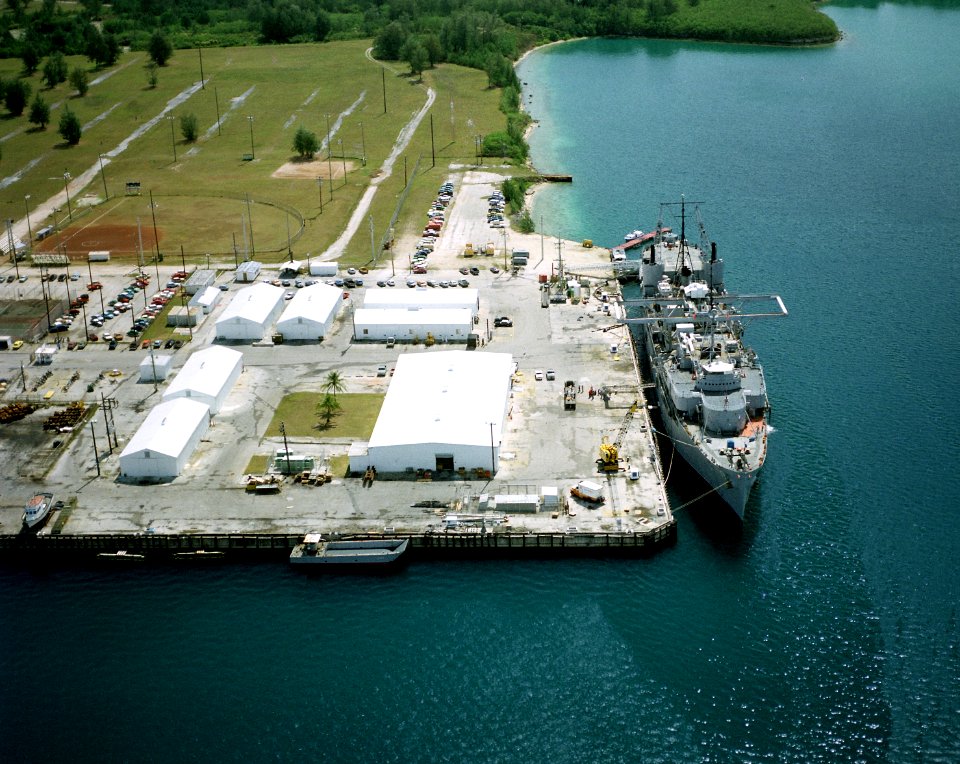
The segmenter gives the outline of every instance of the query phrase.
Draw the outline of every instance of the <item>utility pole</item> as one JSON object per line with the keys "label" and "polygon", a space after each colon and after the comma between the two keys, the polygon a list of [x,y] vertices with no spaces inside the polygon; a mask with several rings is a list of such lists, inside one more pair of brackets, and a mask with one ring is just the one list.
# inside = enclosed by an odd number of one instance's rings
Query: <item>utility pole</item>
{"label": "utility pole", "polygon": [[387,101],[386,97],[385,74],[385,69],[383,68],[381,69],[382,77],[382,88],[383,94],[384,114],[387,114]]}
{"label": "utility pole", "polygon": [[217,122],[218,136],[222,136],[221,125],[221,120],[219,107],[218,94],[218,90],[215,86],[215,92],[214,90],[215,98],[215,105],[217,118]]}
{"label": "utility pole", "polygon": [[98,154],[101,178],[103,183],[104,190],[105,196],[105,200],[109,200],[109,194],[105,178],[104,167],[103,165],[102,154]]}
{"label": "utility pole", "polygon": [[[151,189],[149,193],[150,199],[150,206],[152,215],[154,236],[155,238],[157,264],[161,258],[157,228],[155,209],[156,206],[154,202]],[[157,269],[157,278],[159,284],[159,272]]]}
{"label": "utility pole", "polygon": [[287,439],[284,422],[280,422],[280,430],[283,437],[284,445],[284,450],[286,459],[287,469],[288,476],[291,472],[290,459],[290,454]]}
{"label": "utility pole", "polygon": [[198,45],[198,49],[200,70],[201,88],[205,89],[204,77],[203,73],[202,54],[202,46]]}
{"label": "utility pole", "polygon": [[431,147],[432,163],[432,167],[435,167],[435,154],[434,131],[433,116],[431,112],[430,117],[430,125]]}
{"label": "utility pole", "polygon": [[94,424],[95,426],[96,420],[92,419],[90,423],[92,438],[93,436],[93,441],[94,453],[96,462],[97,476],[100,477],[101,475],[101,471],[98,448],[97,445]]}

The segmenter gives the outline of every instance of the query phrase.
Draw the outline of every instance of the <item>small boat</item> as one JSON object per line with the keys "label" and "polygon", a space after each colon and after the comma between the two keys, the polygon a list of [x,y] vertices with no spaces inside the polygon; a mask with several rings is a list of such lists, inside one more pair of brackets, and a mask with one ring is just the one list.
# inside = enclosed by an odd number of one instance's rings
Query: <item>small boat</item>
{"label": "small boat", "polygon": [[105,560],[114,560],[134,562],[144,562],[145,556],[141,554],[130,552],[126,550],[119,550],[116,552],[110,553],[104,552],[97,555],[98,559]]}
{"label": "small boat", "polygon": [[29,529],[36,527],[42,523],[48,516],[53,506],[53,493],[36,493],[26,503],[22,519],[25,526]]}
{"label": "small boat", "polygon": [[366,568],[379,569],[397,564],[407,549],[409,540],[405,538],[391,539],[370,539],[325,541],[320,533],[306,534],[302,543],[295,546],[290,555],[291,564],[304,565],[327,566],[331,568]]}
{"label": "small boat", "polygon": [[196,560],[203,561],[207,561],[222,560],[225,556],[224,551],[201,549],[174,553],[173,557],[175,560],[188,561],[192,561]]}

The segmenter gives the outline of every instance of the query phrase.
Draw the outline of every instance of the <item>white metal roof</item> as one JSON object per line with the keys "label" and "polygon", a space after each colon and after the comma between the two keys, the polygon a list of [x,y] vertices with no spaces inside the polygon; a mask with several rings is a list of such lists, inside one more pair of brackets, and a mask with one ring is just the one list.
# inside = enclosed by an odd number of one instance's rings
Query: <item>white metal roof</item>
{"label": "white metal roof", "polygon": [[298,290],[281,315],[278,324],[299,318],[324,323],[327,319],[341,304],[343,292],[340,288],[318,283]]}
{"label": "white metal roof", "polygon": [[209,409],[207,405],[190,399],[177,398],[172,400],[162,402],[153,408],[121,453],[121,457],[147,450],[175,458],[179,456],[204,418],[209,416]]}
{"label": "white metal roof", "polygon": [[151,370],[155,368],[158,370],[165,369],[169,370],[172,365],[173,359],[173,355],[168,355],[148,353],[139,364],[139,370]]}
{"label": "white metal roof", "polygon": [[475,310],[478,304],[478,290],[474,288],[463,288],[457,287],[448,289],[426,288],[395,290],[379,289],[366,291],[363,304],[364,308],[467,308]]}
{"label": "white metal roof", "polygon": [[471,310],[464,308],[379,309],[361,308],[354,311],[354,325],[403,326],[415,325],[450,326],[473,325]]}
{"label": "white metal roof", "polygon": [[219,397],[238,365],[242,364],[243,353],[223,346],[213,345],[193,353],[162,396],[165,400],[176,396],[187,389],[213,398]]}
{"label": "white metal roof", "polygon": [[284,289],[262,282],[239,290],[223,311],[216,324],[220,324],[238,318],[261,324],[265,324],[283,296]]}
{"label": "white metal roof", "polygon": [[369,443],[370,448],[420,443],[490,445],[491,440],[499,444],[514,365],[512,354],[469,351],[438,351],[415,354],[402,354],[398,359],[395,371]]}

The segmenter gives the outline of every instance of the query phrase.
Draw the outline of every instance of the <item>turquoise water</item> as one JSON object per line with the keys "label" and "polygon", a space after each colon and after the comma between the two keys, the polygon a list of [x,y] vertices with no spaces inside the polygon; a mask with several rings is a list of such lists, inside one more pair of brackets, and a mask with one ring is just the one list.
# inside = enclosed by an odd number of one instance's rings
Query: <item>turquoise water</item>
{"label": "turquoise water", "polygon": [[[706,224],[727,262],[727,285],[741,291],[779,291],[792,311],[789,319],[751,324],[748,335],[764,361],[775,409],[771,455],[739,530],[706,505],[681,510],[678,545],[648,560],[414,565],[393,579],[303,578],[278,565],[193,569],[0,571],[0,761],[158,761],[291,759],[307,756],[333,761],[911,762],[960,760],[960,675],[956,507],[958,439],[951,406],[959,364],[956,311],[960,218],[960,11],[882,4],[875,8],[828,8],[847,36],[838,46],[798,51],[667,42],[589,41],[539,51],[519,67],[539,126],[531,139],[538,168],[575,175],[574,184],[545,190],[534,213],[550,233],[613,244],[629,229],[654,226],[660,200],[702,200]],[[675,464],[672,501],[678,506],[701,489]]]}

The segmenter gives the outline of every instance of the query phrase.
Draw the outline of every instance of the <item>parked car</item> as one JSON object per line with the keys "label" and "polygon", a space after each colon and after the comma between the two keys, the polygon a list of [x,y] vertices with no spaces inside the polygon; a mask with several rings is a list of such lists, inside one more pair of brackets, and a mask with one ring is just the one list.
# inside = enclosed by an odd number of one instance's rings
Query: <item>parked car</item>
{"label": "parked car", "polygon": [[513,325],[512,319],[506,316],[494,318],[494,327],[512,327]]}
{"label": "parked car", "polygon": [[547,369],[545,375],[546,379],[549,380],[555,380],[556,374],[555,376],[555,371],[552,369]]}
{"label": "parked car", "polygon": [[544,378],[544,374],[543,370],[537,369],[534,373],[534,377],[536,381],[542,381]]}

